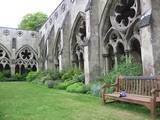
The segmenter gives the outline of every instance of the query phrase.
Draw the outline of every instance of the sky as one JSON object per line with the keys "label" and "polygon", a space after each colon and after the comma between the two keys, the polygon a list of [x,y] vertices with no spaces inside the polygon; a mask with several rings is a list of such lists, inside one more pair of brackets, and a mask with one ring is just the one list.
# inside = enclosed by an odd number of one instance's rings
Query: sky
{"label": "sky", "polygon": [[17,28],[24,15],[26,15],[28,13],[32,13],[41,11],[49,16],[55,9],[60,3],[63,0],[0,0],[0,26],[3,27],[8,27]]}

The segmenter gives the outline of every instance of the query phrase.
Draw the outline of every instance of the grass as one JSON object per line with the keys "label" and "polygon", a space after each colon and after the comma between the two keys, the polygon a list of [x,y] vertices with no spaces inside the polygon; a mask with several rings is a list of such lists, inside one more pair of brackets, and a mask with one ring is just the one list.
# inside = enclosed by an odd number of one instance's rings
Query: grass
{"label": "grass", "polygon": [[115,103],[104,105],[102,105],[100,99],[94,96],[78,94],[68,93],[64,91],[49,89],[43,86],[36,85],[24,82],[16,82],[12,83],[3,82],[5,83],[0,83],[0,120],[150,120],[150,118],[149,111],[145,108],[141,106],[127,104],[121,103]]}

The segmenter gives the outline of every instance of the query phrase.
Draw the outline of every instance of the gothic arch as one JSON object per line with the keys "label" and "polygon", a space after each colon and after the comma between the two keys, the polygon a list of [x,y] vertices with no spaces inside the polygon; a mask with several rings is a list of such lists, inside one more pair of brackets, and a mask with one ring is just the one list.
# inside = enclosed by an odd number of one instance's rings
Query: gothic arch
{"label": "gothic arch", "polygon": [[6,47],[1,44],[0,45],[0,71],[7,71],[5,70],[9,71],[10,74],[11,70],[11,65],[10,67],[11,63],[11,59],[10,61],[11,55],[9,51],[8,51]]}
{"label": "gothic arch", "polygon": [[132,37],[129,42],[129,47],[130,55],[133,57],[134,61],[140,64],[142,64],[141,53],[141,45],[140,40],[136,37]]}
{"label": "gothic arch", "polygon": [[106,4],[102,13],[100,20],[99,27],[100,37],[102,37],[101,40],[105,38],[104,37],[109,29],[111,28],[110,17],[110,10],[112,7],[115,1],[116,0],[107,0]]}
{"label": "gothic arch", "polygon": [[58,71],[59,69],[60,62],[59,57],[62,52],[61,39],[61,28],[59,28],[56,34],[55,40],[54,43],[53,51],[54,61],[54,66]]}
{"label": "gothic arch", "polygon": [[36,71],[37,71],[37,66],[38,62],[37,61],[37,57],[38,57],[36,52],[33,48],[28,45],[25,45],[21,47],[16,53],[16,65],[15,69],[16,73],[24,74],[25,73],[33,70]]}
{"label": "gothic arch", "polygon": [[85,13],[81,12],[79,12],[77,16],[78,17],[76,17],[71,30],[70,41],[70,55],[73,66],[79,67],[80,69],[84,70],[84,42],[86,41],[85,37],[86,39],[86,26]]}
{"label": "gothic arch", "polygon": [[[115,63],[118,64],[120,56],[125,55],[126,55],[126,51],[129,51],[130,48],[132,48],[130,52],[135,52],[135,49],[136,45],[134,45],[135,41],[136,40],[140,41],[138,24],[141,13],[140,8],[140,1],[138,0],[108,0],[105,7],[101,18],[99,27],[100,37],[101,46],[105,51],[106,46],[112,45],[113,47],[114,55],[115,59]],[[103,55],[103,59],[108,59],[105,57],[109,55]],[[106,54],[104,50],[102,54]],[[109,50],[107,54],[111,54],[109,52]],[[137,43],[136,43],[137,45],[139,44]]]}
{"label": "gothic arch", "polygon": [[0,48],[2,48],[8,55],[10,59],[11,57],[11,53],[4,45],[0,43]]}

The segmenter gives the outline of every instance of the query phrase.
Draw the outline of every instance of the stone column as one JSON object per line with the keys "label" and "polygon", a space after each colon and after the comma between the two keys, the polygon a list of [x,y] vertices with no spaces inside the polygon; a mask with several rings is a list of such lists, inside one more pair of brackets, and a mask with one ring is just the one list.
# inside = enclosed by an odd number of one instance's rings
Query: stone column
{"label": "stone column", "polygon": [[117,54],[118,56],[117,52],[114,53],[115,65],[115,69],[117,69],[118,65],[118,61]]}
{"label": "stone column", "polygon": [[[91,6],[87,9],[86,10],[86,38],[88,42],[88,43],[84,49],[85,49],[85,56],[86,54],[85,63],[85,79],[87,85],[91,80],[95,80],[101,74],[103,74],[102,70],[100,66],[100,46],[98,32],[98,24],[99,20],[97,14],[98,16],[98,0],[91,0],[88,6]],[[86,59],[87,57],[88,59],[88,60]]]}
{"label": "stone column", "polygon": [[71,18],[70,13],[67,13],[67,14],[61,29],[61,53],[60,60],[61,58],[60,63],[61,61],[60,65],[61,64],[60,70],[61,70],[71,67],[70,60],[70,40],[69,42],[70,38],[71,25],[70,21],[71,23]]}
{"label": "stone column", "polygon": [[125,50],[126,64],[130,58],[130,54],[129,50]]}
{"label": "stone column", "polygon": [[84,65],[85,79],[85,84],[88,84],[90,80],[89,69],[89,59],[88,46],[84,46]]}
{"label": "stone column", "polygon": [[60,34],[60,47],[59,60],[59,71],[62,71],[63,69],[62,55],[63,45],[64,44],[63,37],[63,29],[61,27]]}
{"label": "stone column", "polygon": [[[160,4],[160,0],[148,0],[148,4],[150,5],[147,5],[151,8],[152,6],[152,12],[151,23],[151,27],[149,31],[150,33],[151,31],[151,35],[149,35],[153,38],[150,39],[151,43],[150,43],[152,46],[153,52],[152,50],[153,54],[152,52],[153,56],[152,54],[153,57],[151,59],[154,63],[155,64],[151,64],[149,67],[149,69],[152,68],[151,70],[154,70],[155,74],[160,74],[160,9],[159,11]],[[146,1],[144,0],[143,0],[144,2]],[[152,60],[153,58],[154,60],[154,61]]]}
{"label": "stone column", "polygon": [[109,58],[108,54],[103,54],[103,60],[104,70],[104,74],[108,73],[109,72],[108,68],[109,68],[108,56]]}
{"label": "stone column", "polygon": [[14,76],[15,74],[15,68],[16,58],[15,51],[17,50],[13,49],[12,50],[11,63],[11,75]]}
{"label": "stone column", "polygon": [[[143,67],[143,71],[144,75],[154,75],[155,73],[154,63],[153,48],[152,43],[153,39],[152,41],[152,36],[151,25],[147,25],[140,28],[141,46],[142,60]],[[141,12],[144,17],[146,15],[144,14],[150,11],[152,11],[151,1],[149,0],[142,0],[140,1],[141,3]],[[144,21],[141,20],[141,25]],[[156,30],[155,32],[157,32]]]}

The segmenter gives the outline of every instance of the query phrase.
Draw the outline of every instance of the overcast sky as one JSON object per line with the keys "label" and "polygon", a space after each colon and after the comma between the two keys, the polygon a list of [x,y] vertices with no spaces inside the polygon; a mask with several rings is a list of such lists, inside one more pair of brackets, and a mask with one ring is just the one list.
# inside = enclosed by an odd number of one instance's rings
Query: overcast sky
{"label": "overcast sky", "polygon": [[54,10],[62,0],[0,0],[0,26],[6,27],[10,27],[17,28],[18,25],[22,19],[23,16],[28,13],[31,13],[40,11],[45,13],[49,16]]}

